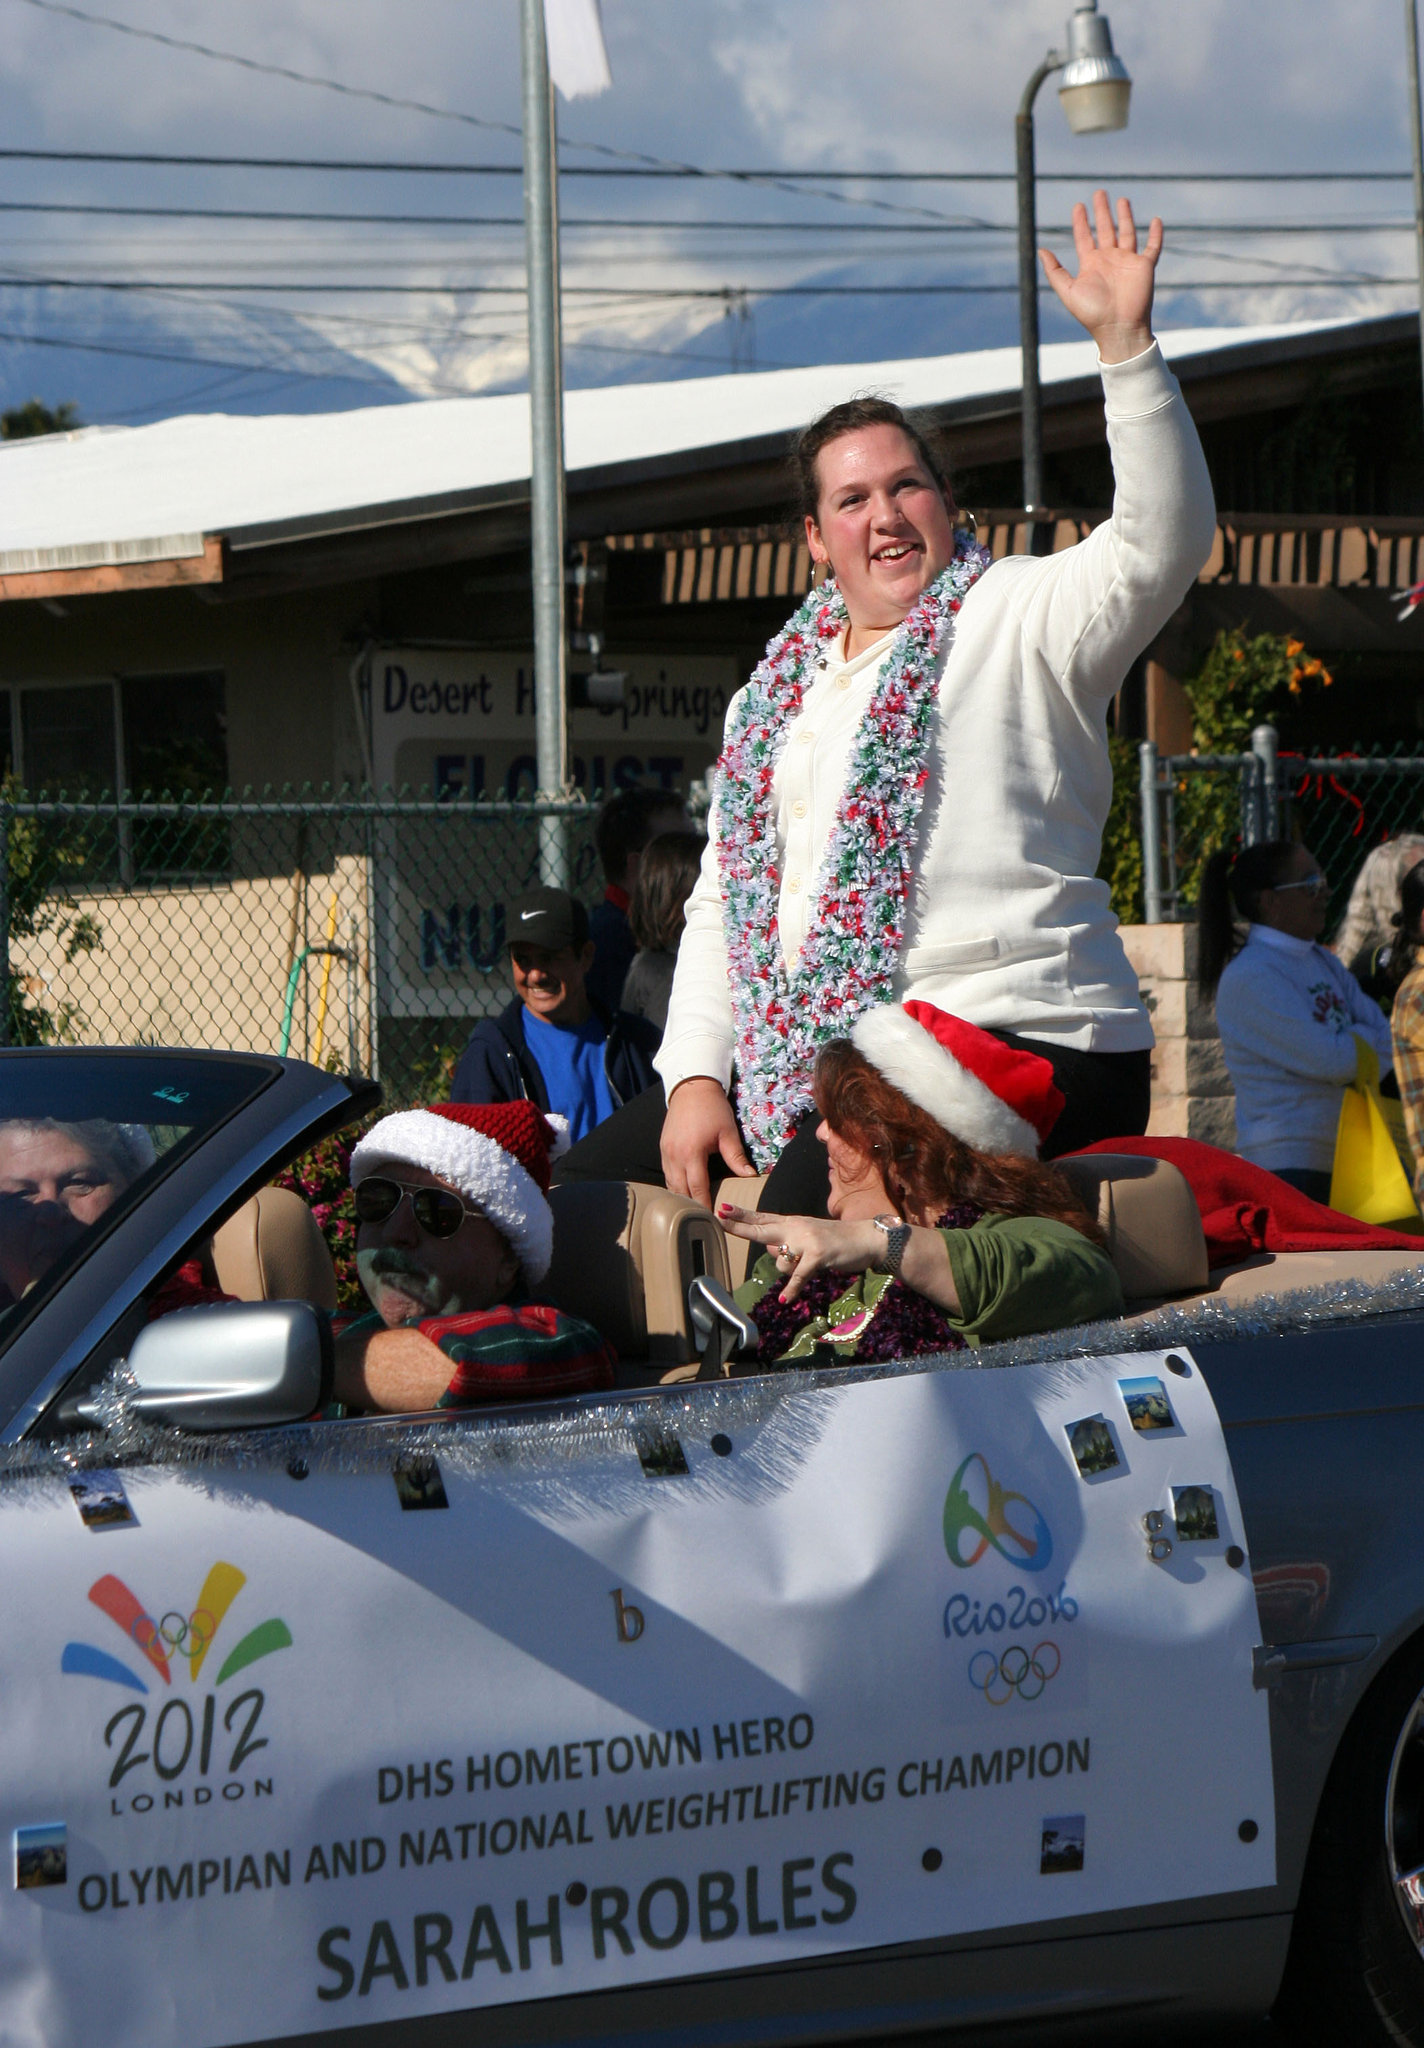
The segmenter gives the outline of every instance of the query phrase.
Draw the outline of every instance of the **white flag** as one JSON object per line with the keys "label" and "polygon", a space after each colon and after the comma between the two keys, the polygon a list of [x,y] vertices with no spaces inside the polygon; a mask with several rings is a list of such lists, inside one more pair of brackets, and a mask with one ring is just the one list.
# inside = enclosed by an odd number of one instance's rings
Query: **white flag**
{"label": "white flag", "polygon": [[554,84],[566,100],[596,95],[607,89],[612,81],[603,36],[599,0],[543,0],[549,67]]}

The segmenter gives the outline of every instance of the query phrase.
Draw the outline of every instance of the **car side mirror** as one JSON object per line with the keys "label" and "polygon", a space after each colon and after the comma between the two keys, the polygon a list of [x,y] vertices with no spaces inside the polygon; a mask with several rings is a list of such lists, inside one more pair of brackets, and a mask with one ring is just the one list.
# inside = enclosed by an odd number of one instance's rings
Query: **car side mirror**
{"label": "car side mirror", "polygon": [[[322,1403],[331,1384],[332,1342],[329,1318],[307,1302],[277,1302],[212,1304],[174,1311],[145,1326],[133,1343],[127,1362],[137,1386],[129,1401],[131,1412],[148,1420],[197,1432],[214,1432],[289,1424],[309,1418]],[[81,1421],[99,1420],[93,1397],[77,1405]]]}
{"label": "car side mirror", "polygon": [[726,1378],[730,1359],[740,1354],[756,1355],[760,1336],[755,1323],[741,1311],[732,1297],[719,1282],[702,1275],[691,1282],[688,1289],[688,1307],[699,1358],[698,1381]]}

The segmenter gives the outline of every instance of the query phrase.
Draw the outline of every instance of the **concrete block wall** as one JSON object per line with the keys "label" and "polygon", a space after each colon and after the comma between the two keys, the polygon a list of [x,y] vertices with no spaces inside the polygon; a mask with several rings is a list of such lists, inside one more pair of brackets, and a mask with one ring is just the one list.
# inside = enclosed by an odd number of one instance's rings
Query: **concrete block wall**
{"label": "concrete block wall", "polygon": [[1151,1135],[1191,1137],[1232,1149],[1236,1142],[1234,1092],[1222,1057],[1213,1004],[1202,999],[1197,990],[1197,933],[1195,924],[1122,926],[1121,935],[1157,1035],[1152,1067]]}

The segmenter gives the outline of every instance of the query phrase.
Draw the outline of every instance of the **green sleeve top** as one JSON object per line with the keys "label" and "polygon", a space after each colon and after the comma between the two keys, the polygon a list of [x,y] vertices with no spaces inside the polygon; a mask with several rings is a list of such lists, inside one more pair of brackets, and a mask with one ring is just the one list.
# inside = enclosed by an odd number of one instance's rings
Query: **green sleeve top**
{"label": "green sleeve top", "polygon": [[[943,1228],[960,1311],[939,1310],[949,1333],[972,1346],[1118,1316],[1125,1312],[1119,1276],[1105,1252],[1069,1225],[1039,1217],[986,1214],[968,1228]],[[810,1311],[782,1359],[811,1358],[818,1345],[829,1345],[844,1357],[852,1357],[892,1282],[888,1276],[870,1272],[847,1276],[845,1288],[820,1311]],[[764,1298],[786,1283],[771,1254],[764,1254],[736,1294],[739,1306],[750,1315]]]}

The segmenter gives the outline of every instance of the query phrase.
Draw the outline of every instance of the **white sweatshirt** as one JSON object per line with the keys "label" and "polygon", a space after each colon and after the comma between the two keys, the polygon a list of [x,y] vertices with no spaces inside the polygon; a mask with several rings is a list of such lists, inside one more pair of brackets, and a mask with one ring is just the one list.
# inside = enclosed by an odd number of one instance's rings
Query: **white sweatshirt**
{"label": "white sweatshirt", "polygon": [[[978,1024],[1021,1031],[1066,1046],[1114,1052],[1151,1046],[1152,1035],[1097,867],[1111,788],[1105,713],[1130,664],[1172,615],[1205,559],[1214,537],[1214,506],[1205,460],[1180,390],[1155,345],[1126,363],[1101,367],[1116,488],[1112,517],[1082,542],[1051,557],[1010,557],[993,564],[966,597],[942,673],[904,951],[893,983],[893,1000],[925,999]],[[809,688],[787,735],[775,778],[776,832],[782,853],[779,930],[789,962],[803,944],[854,735],[891,637],[848,665],[834,660]],[[723,931],[714,803],[708,851],[688,905],[667,1027],[655,1065],[668,1091],[695,1074],[730,1083],[735,1041]]]}
{"label": "white sweatshirt", "polygon": [[1252,923],[1244,948],[1224,969],[1216,999],[1216,1015],[1226,1064],[1236,1091],[1237,1145],[1243,1158],[1268,1169],[1331,1170],[1343,1088],[1356,1074],[1356,1034],[1363,1037],[1378,1051],[1382,1075],[1390,1070],[1393,1059],[1389,1021],[1340,960],[1323,946]]}

